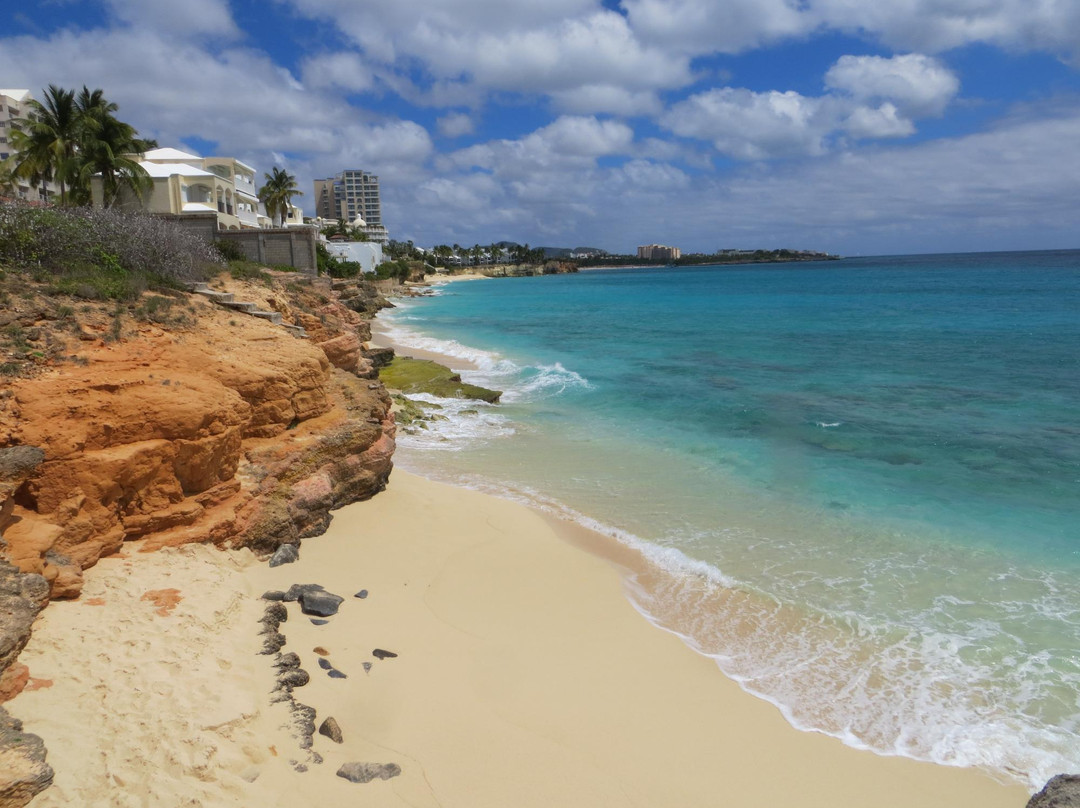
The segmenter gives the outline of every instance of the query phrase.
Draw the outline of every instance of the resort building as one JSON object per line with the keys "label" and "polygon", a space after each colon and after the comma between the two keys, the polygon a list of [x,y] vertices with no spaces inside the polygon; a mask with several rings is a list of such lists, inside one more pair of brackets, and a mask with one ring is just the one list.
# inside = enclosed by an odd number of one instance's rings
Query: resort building
{"label": "resort building", "polygon": [[[0,89],[0,162],[6,161],[14,155],[11,133],[16,126],[15,121],[28,117],[32,95],[28,89]],[[58,190],[52,182],[33,185],[26,179],[9,177],[5,170],[5,186],[0,186],[0,196],[11,196],[29,202],[47,202]]]}
{"label": "resort building", "polygon": [[352,222],[359,218],[364,222],[363,229],[369,240],[384,245],[389,242],[389,234],[382,222],[379,178],[358,168],[344,171],[332,178],[314,180],[314,197],[317,217],[328,220]]}
{"label": "resort building", "polygon": [[[130,192],[123,192],[120,204],[122,208],[144,210],[152,213],[178,215],[216,213],[218,230],[235,230],[274,227],[275,223],[270,220],[258,198],[255,182],[256,169],[232,157],[203,157],[172,148],[157,148],[147,152],[139,162],[152,179],[153,187],[140,198]],[[282,226],[303,225],[302,210],[294,206]],[[91,180],[94,205],[102,205],[102,188],[100,179],[96,177]]]}
{"label": "resort building", "polygon": [[667,246],[656,244],[639,246],[637,250],[637,257],[642,259],[670,261],[678,260],[681,256],[681,252],[680,248]]}

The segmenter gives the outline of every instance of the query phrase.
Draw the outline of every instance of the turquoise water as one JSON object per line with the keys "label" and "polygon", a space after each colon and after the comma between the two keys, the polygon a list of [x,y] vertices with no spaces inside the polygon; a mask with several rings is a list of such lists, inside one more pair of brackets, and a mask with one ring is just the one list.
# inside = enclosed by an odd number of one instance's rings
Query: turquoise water
{"label": "turquoise water", "polygon": [[777,704],[794,725],[833,734],[853,745],[956,765],[976,765],[1036,787],[1055,772],[1080,770],[1080,258],[1080,251],[852,259],[814,264],[593,271],[573,275],[455,283],[383,315],[397,343],[448,354],[467,380],[507,391],[500,406],[444,402],[451,417],[425,432],[400,437],[399,463],[434,475],[539,503],[601,529],[643,550],[657,569],[630,582],[630,596],[646,615],[716,661],[747,689]]}

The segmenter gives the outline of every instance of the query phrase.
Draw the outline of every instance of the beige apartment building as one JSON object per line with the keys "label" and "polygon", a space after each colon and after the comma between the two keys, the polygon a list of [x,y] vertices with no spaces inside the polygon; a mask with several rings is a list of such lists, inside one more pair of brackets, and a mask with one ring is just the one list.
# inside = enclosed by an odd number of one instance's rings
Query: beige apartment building
{"label": "beige apartment building", "polygon": [[342,172],[334,177],[314,180],[314,201],[317,218],[333,221],[342,220],[363,229],[369,240],[385,245],[389,242],[389,234],[382,222],[379,177],[359,169],[351,169]]}
{"label": "beige apartment building", "polygon": [[[156,148],[143,155],[140,164],[152,178],[152,187],[140,198],[130,192],[122,192],[120,206],[126,209],[137,209],[155,213],[178,215],[216,213],[219,231],[274,227],[258,199],[254,168],[232,157],[203,157],[172,148]],[[301,208],[293,207],[283,226],[303,225],[303,213]],[[98,207],[104,202],[100,179],[94,178],[92,182],[93,201]]]}
{"label": "beige apartment building", "polygon": [[[30,110],[29,102],[34,98],[28,89],[0,89],[0,166],[14,156],[11,134],[16,120],[27,117]],[[12,196],[25,201],[36,203],[47,202],[58,190],[53,183],[44,183],[39,186],[31,185],[27,179],[13,179],[11,188],[0,188],[0,196]]]}
{"label": "beige apartment building", "polygon": [[638,246],[637,253],[637,257],[642,259],[671,261],[678,260],[681,256],[681,252],[680,248],[667,246],[656,244]]}

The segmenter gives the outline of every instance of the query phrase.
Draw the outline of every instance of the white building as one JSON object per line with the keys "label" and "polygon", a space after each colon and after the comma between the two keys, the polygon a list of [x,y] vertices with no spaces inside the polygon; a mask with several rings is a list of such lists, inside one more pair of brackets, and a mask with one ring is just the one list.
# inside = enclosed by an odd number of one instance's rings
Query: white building
{"label": "white building", "polygon": [[[12,142],[12,133],[16,120],[26,118],[30,111],[30,102],[34,99],[28,89],[0,89],[0,163],[0,167],[10,170],[13,166],[14,150]],[[0,187],[0,196],[11,195],[28,202],[47,202],[59,190],[52,182],[44,183],[39,186],[31,185],[28,180],[21,178],[12,178],[11,187],[7,189]]]}
{"label": "white building", "polygon": [[381,244],[372,241],[362,242],[341,242],[327,241],[326,246],[329,253],[341,259],[356,262],[360,264],[364,273],[373,273],[376,267],[383,262],[383,248]]}

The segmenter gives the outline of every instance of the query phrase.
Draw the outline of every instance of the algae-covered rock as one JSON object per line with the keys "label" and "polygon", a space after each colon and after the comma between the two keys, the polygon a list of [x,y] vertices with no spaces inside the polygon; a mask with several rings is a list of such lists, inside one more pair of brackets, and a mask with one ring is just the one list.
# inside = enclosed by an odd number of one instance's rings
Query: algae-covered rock
{"label": "algae-covered rock", "polygon": [[466,398],[482,400],[491,403],[497,403],[502,393],[462,382],[460,376],[448,368],[430,360],[420,360],[407,357],[395,357],[389,366],[380,370],[380,380],[387,386],[408,394],[424,393],[445,398]]}

